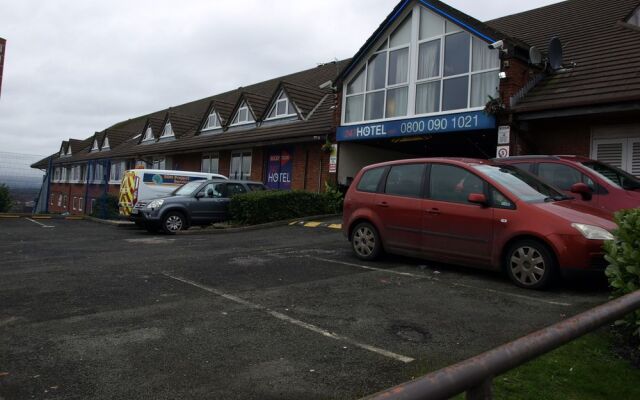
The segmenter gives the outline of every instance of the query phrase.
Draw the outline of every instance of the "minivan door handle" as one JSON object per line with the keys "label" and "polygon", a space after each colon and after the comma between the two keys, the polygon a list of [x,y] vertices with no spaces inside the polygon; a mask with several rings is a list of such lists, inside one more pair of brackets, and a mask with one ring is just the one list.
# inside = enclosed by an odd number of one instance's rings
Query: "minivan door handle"
{"label": "minivan door handle", "polygon": [[385,207],[389,207],[389,204],[387,202],[383,201],[377,204],[380,206],[383,207],[387,208]]}
{"label": "minivan door handle", "polygon": [[432,208],[428,210],[427,209],[427,213],[433,215],[438,215],[440,214],[440,210],[437,208]]}

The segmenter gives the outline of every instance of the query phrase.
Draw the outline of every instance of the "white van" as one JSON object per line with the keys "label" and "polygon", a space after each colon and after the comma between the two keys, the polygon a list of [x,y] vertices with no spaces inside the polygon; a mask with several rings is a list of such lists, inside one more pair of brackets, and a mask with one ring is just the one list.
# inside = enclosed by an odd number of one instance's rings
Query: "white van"
{"label": "white van", "polygon": [[120,186],[119,199],[119,214],[125,216],[129,216],[133,207],[139,203],[144,204],[155,198],[167,196],[177,188],[185,183],[197,180],[222,179],[227,180],[228,178],[219,174],[169,170],[139,169],[132,169],[125,172]]}

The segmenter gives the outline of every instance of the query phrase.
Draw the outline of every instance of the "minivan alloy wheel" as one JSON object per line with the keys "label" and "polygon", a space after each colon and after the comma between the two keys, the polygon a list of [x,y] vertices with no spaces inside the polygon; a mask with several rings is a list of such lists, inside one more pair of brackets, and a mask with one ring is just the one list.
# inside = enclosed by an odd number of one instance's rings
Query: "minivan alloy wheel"
{"label": "minivan alloy wheel", "polygon": [[360,256],[365,257],[369,257],[374,250],[376,245],[375,240],[375,235],[371,229],[368,226],[364,225],[358,228],[353,235],[353,245],[354,249]]}
{"label": "minivan alloy wheel", "polygon": [[542,279],[545,274],[546,266],[544,258],[537,249],[527,246],[523,246],[518,248],[513,252],[509,261],[509,267],[511,270],[513,277],[525,286],[531,286],[536,284]]}

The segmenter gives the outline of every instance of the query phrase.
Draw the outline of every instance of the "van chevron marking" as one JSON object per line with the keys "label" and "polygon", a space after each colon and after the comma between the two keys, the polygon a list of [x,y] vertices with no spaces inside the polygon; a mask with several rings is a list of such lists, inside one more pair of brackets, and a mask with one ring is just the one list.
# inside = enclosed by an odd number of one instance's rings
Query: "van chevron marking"
{"label": "van chevron marking", "polygon": [[495,117],[487,114],[483,111],[468,112],[407,119],[365,124],[344,126],[338,127],[336,135],[338,141],[348,141],[371,140],[389,138],[413,136],[453,132],[488,129],[494,129],[496,125]]}

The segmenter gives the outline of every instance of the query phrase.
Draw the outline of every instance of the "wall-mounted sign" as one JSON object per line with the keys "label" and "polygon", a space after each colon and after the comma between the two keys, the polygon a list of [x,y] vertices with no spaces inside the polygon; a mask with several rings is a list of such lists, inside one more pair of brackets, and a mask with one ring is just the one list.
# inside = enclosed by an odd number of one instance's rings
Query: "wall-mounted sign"
{"label": "wall-mounted sign", "polygon": [[390,138],[423,135],[486,129],[492,129],[496,127],[495,117],[487,114],[483,111],[469,112],[390,121],[338,127],[336,135],[338,141],[376,140]]}
{"label": "wall-mounted sign", "polygon": [[281,190],[289,190],[291,186],[292,158],[290,148],[280,148],[278,149],[272,149],[269,153],[267,173],[267,179],[266,186],[272,189]]}
{"label": "wall-mounted sign", "polygon": [[509,145],[505,145],[503,146],[497,146],[496,157],[499,158],[504,158],[509,157],[510,151],[510,147]]}
{"label": "wall-mounted sign", "polygon": [[145,173],[143,176],[143,182],[148,183],[160,185],[182,185],[189,182],[199,180],[205,180],[205,177],[201,177],[187,176],[167,174],[163,174]]}
{"label": "wall-mounted sign", "polygon": [[330,154],[329,163],[329,173],[336,173],[337,166],[338,152],[338,148],[337,144],[332,144],[332,149]]}
{"label": "wall-mounted sign", "polygon": [[498,129],[498,144],[501,145],[509,144],[510,142],[510,126],[506,125],[507,126],[499,126]]}

